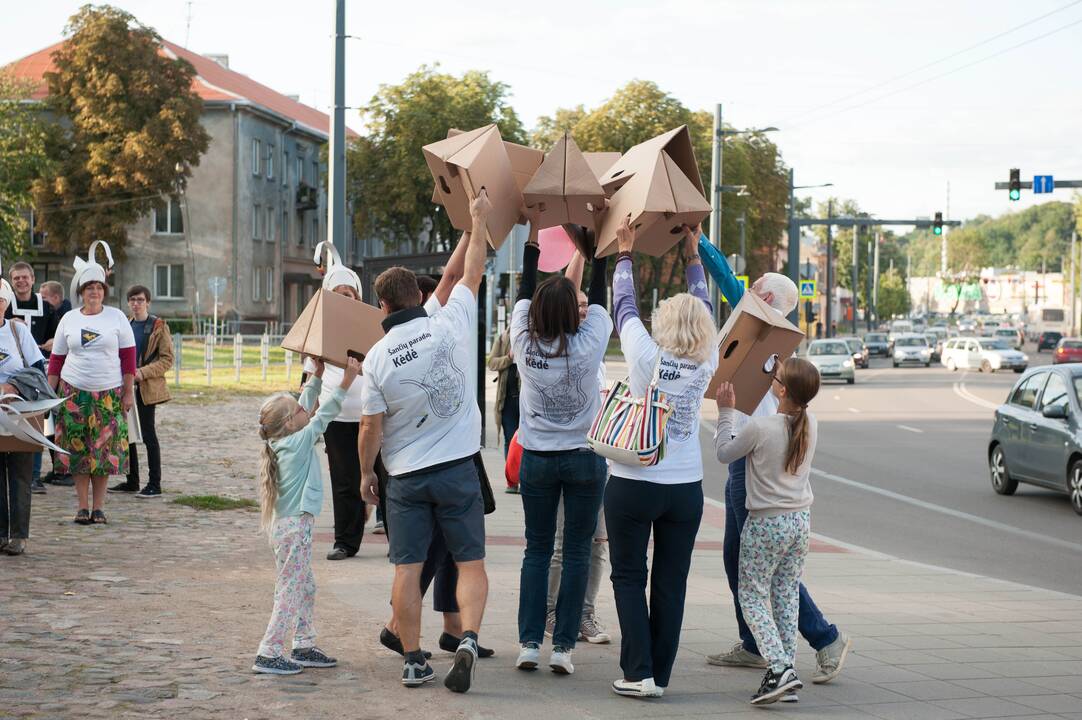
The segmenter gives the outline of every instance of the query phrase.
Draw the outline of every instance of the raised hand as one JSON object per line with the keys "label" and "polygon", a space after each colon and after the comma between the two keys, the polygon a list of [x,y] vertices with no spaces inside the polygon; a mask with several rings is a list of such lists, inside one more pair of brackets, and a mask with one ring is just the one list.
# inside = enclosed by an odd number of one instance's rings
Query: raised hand
{"label": "raised hand", "polygon": [[727,382],[723,382],[718,387],[715,398],[719,409],[730,409],[735,407],[736,401],[735,389],[731,383]]}
{"label": "raised hand", "polygon": [[628,218],[625,218],[617,229],[616,233],[617,237],[617,246],[619,252],[631,252],[634,246],[635,236],[634,230],[630,226]]}
{"label": "raised hand", "polygon": [[493,206],[489,197],[486,189],[482,188],[477,197],[472,200],[470,207],[471,217],[476,218],[486,218],[491,211]]}
{"label": "raised hand", "polygon": [[361,371],[361,361],[354,357],[349,357],[345,367],[341,386],[347,390],[349,389]]}

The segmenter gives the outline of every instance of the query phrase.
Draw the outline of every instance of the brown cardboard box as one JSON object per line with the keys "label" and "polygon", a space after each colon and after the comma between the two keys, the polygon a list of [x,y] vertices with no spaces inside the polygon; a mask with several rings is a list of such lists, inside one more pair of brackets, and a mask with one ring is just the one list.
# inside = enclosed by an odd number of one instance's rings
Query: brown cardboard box
{"label": "brown cardboard box", "polygon": [[594,229],[593,208],[598,207],[604,202],[605,195],[594,173],[576,144],[569,134],[565,133],[548,154],[523,192],[524,201],[528,207],[541,206],[540,228],[548,228],[570,223]]}
{"label": "brown cardboard box", "polygon": [[[507,152],[515,182],[521,192],[526,187],[545,158],[545,153],[537,149],[503,140],[503,145]],[[463,134],[464,131],[452,127],[448,132],[448,138]]]}
{"label": "brown cardboard box", "polygon": [[[22,440],[10,435],[0,435],[0,452],[31,452],[35,453],[44,451],[45,447],[41,445]],[[44,434],[44,428],[45,418],[42,414],[41,416],[25,418],[30,425],[38,432]]]}
{"label": "brown cardboard box", "polygon": [[695,188],[701,196],[706,196],[695,158],[689,131],[686,125],[674,129],[631,148],[602,175],[600,181],[607,194],[611,195],[639,172],[650,172],[654,164],[654,157],[661,152],[668,154]]}
{"label": "brown cardboard box", "polygon": [[768,361],[776,354],[779,365],[793,354],[804,337],[804,333],[751,291],[745,293],[719,334],[719,365],[706,391],[705,397],[713,398],[720,383],[727,381],[734,384],[737,409],[748,415],[752,414],[770,388],[773,374],[766,370]]}
{"label": "brown cardboard box", "polygon": [[683,239],[683,224],[696,225],[709,215],[711,208],[701,193],[687,177],[673,158],[666,151],[653,154],[653,165],[640,169],[611,196],[608,210],[597,233],[597,256],[602,257],[617,252],[616,231],[625,218],[629,218],[636,233],[635,250],[654,256],[662,255]]}
{"label": "brown cardboard box", "polygon": [[319,358],[328,363],[340,367],[345,367],[347,359],[352,353],[361,359],[379,339],[385,335],[381,322],[385,316],[381,310],[365,303],[327,290],[320,290],[310,301],[280,345],[285,349]]}
{"label": "brown cardboard box", "polygon": [[522,195],[513,175],[510,161],[496,125],[491,125],[459,134],[423,147],[425,158],[436,184],[436,189],[454,227],[464,231],[471,230],[470,203],[482,188],[486,189],[494,207],[487,220],[489,242],[493,248],[499,248],[520,217],[519,210],[522,204]]}
{"label": "brown cardboard box", "polygon": [[587,152],[582,154],[589,165],[600,182],[600,178],[621,158],[621,153],[617,152]]}

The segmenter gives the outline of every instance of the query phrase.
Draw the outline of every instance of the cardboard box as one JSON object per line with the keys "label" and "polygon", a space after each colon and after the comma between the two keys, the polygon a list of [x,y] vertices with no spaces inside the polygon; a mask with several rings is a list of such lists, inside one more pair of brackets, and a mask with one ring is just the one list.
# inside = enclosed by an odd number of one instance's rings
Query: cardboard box
{"label": "cardboard box", "polygon": [[[533,176],[544,160],[546,153],[537,149],[504,140],[503,145],[507,152],[515,182],[521,192],[528,185]],[[448,139],[466,132],[452,127],[448,132]]]}
{"label": "cardboard box", "polygon": [[[9,434],[0,434],[0,452],[29,452],[36,453],[48,449],[46,445],[41,444]],[[36,417],[22,418],[38,433],[44,435],[45,416],[38,416]]]}
{"label": "cardboard box", "polygon": [[773,373],[768,371],[768,361],[776,356],[776,366],[788,359],[796,350],[804,337],[804,333],[750,290],[744,294],[720,332],[719,351],[719,365],[705,393],[707,399],[713,398],[720,383],[727,381],[734,384],[737,409],[750,416],[770,389]]}
{"label": "cardboard box", "polygon": [[603,174],[600,181],[607,194],[611,195],[638,173],[651,171],[654,165],[655,156],[663,152],[673,160],[700,195],[706,197],[695,158],[689,130],[685,125],[632,147]]}
{"label": "cardboard box", "polygon": [[700,191],[687,177],[673,158],[666,151],[653,154],[653,164],[647,168],[641,168],[611,196],[608,210],[597,233],[597,258],[617,252],[616,230],[627,217],[636,232],[635,250],[653,256],[661,256],[684,238],[683,225],[696,225],[709,215],[711,207]]}
{"label": "cardboard box", "polygon": [[469,205],[482,188],[486,189],[494,207],[487,219],[490,246],[498,249],[520,218],[519,210],[522,204],[522,194],[512,172],[510,160],[496,125],[492,124],[427,145],[423,147],[425,158],[436,184],[436,189],[454,227],[463,231],[473,230]]}
{"label": "cardboard box", "polygon": [[352,355],[362,360],[371,347],[385,335],[381,322],[385,316],[381,310],[365,303],[327,290],[321,290],[314,295],[289,332],[282,340],[281,348],[319,358],[327,363],[344,368],[348,357]]}
{"label": "cardboard box", "polygon": [[571,223],[594,229],[594,209],[603,203],[605,195],[594,173],[576,144],[569,134],[565,133],[548,154],[522,193],[527,207],[541,206],[540,228],[548,228]]}
{"label": "cardboard box", "polygon": [[600,178],[621,158],[621,153],[617,152],[587,152],[583,154],[585,160],[600,182]]}

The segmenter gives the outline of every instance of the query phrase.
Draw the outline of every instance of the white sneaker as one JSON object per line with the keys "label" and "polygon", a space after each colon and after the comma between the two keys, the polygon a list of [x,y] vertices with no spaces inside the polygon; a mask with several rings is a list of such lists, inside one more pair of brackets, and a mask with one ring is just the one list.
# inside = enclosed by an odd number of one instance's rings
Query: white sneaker
{"label": "white sneaker", "polygon": [[571,675],[574,671],[574,667],[571,661],[572,650],[564,648],[556,645],[551,652],[549,664],[554,673],[565,675]]}
{"label": "white sneaker", "polygon": [[616,694],[630,697],[653,698],[659,698],[663,696],[664,689],[656,686],[654,682],[653,678],[646,678],[640,681],[631,681],[623,679],[618,679],[612,683],[612,689]]}
{"label": "white sneaker", "polygon": [[523,643],[516,663],[516,667],[521,670],[535,670],[539,664],[540,654],[539,644],[533,642]]}

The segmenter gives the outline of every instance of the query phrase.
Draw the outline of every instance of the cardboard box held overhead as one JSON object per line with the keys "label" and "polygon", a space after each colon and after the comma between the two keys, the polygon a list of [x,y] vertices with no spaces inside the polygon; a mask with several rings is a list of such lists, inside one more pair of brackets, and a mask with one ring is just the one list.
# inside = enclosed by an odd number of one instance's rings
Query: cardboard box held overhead
{"label": "cardboard box held overhead", "polygon": [[617,252],[616,231],[626,217],[636,233],[635,250],[654,256],[661,256],[684,238],[683,224],[695,226],[710,214],[711,207],[700,191],[683,172],[676,161],[667,152],[659,152],[652,155],[649,165],[636,168],[630,179],[611,196],[609,208],[597,233],[597,256],[602,257]]}
{"label": "cardboard box held overhead", "polygon": [[348,357],[353,356],[362,360],[372,346],[385,335],[381,322],[384,316],[381,310],[360,301],[326,290],[320,290],[312,298],[281,343],[282,348],[321,359],[327,363],[344,368]]}
{"label": "cardboard box held overhead", "polygon": [[605,174],[621,157],[621,153],[617,152],[587,152],[582,155],[599,181]]}
{"label": "cardboard box held overhead", "polygon": [[804,333],[752,292],[745,292],[720,333],[718,368],[705,393],[705,397],[713,398],[720,383],[727,381],[734,384],[737,409],[748,415],[752,414],[770,388],[775,368],[792,355],[804,337]]}
{"label": "cardboard box held overhead", "polygon": [[492,125],[455,135],[422,148],[425,158],[436,184],[436,192],[453,226],[462,231],[473,230],[469,203],[485,188],[494,208],[486,220],[490,246],[498,249],[520,217],[519,210],[522,204],[522,193],[513,173],[509,157],[496,125]]}
{"label": "cardboard box held overhead", "polygon": [[522,193],[527,207],[541,206],[540,228],[553,227],[569,223],[594,229],[594,209],[603,203],[605,195],[593,171],[576,144],[569,134],[565,133],[548,154]]}
{"label": "cardboard box held overhead", "polygon": [[676,164],[701,196],[706,196],[695,158],[689,130],[685,125],[634,146],[608,168],[600,178],[603,188],[610,196],[639,172],[649,171],[653,168],[655,156],[662,152],[666,153]]}

